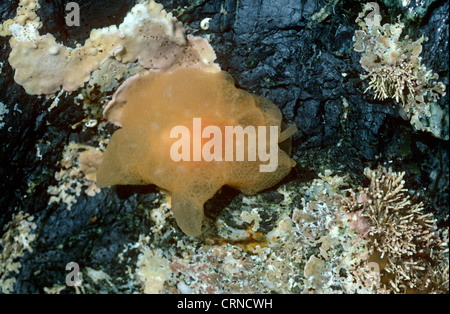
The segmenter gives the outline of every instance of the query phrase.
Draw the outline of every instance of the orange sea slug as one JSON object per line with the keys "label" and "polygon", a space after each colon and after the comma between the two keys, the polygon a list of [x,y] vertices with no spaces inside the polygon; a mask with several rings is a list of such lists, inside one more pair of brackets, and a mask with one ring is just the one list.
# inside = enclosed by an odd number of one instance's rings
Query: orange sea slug
{"label": "orange sea slug", "polygon": [[[178,225],[184,233],[191,237],[201,235],[203,216],[203,204],[225,185],[235,188],[246,194],[253,194],[270,187],[277,183],[288,174],[295,163],[286,152],[278,147],[278,142],[290,137],[296,131],[291,126],[280,134],[282,115],[278,107],[266,99],[249,93],[235,87],[233,79],[226,72],[210,73],[194,68],[186,68],[170,73],[151,73],[132,77],[119,88],[104,112],[106,119],[122,127],[113,134],[97,174],[97,183],[99,187],[115,185],[141,185],[154,184],[172,194],[172,209]],[[171,147],[184,139],[170,134],[176,126],[189,132],[188,147],[180,146],[188,151],[184,158],[175,160],[170,154],[179,151]],[[270,160],[260,158],[271,151],[270,130],[276,130],[275,155],[278,165],[270,172],[261,172],[261,166],[269,165]],[[239,127],[246,130],[258,130],[256,134],[245,133],[239,141],[237,134],[230,138],[226,138],[226,128]],[[202,132],[207,127],[215,131],[206,138],[195,138],[195,123],[201,121]],[[258,154],[249,149],[251,138],[260,144]],[[206,160],[199,150],[211,152],[215,158]],[[232,158],[226,158],[225,148],[230,146],[232,140]],[[239,161],[238,153],[245,156],[244,161]],[[255,155],[255,160],[247,157]],[[223,151],[218,155],[216,150]]]}

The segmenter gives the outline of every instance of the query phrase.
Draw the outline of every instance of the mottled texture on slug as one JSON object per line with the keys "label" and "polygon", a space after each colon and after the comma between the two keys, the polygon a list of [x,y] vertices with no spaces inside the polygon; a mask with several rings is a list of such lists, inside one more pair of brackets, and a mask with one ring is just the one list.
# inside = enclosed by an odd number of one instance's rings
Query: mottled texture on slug
{"label": "mottled texture on slug", "polygon": [[[137,185],[154,184],[172,194],[172,209],[179,227],[189,236],[200,236],[203,218],[203,205],[209,199],[224,185],[230,186],[239,190],[246,194],[253,194],[276,184],[289,173],[295,162],[282,150],[278,148],[278,168],[273,172],[260,172],[260,165],[269,162],[261,162],[257,156],[257,161],[248,161],[246,144],[239,147],[246,150],[244,161],[173,161],[170,154],[171,145],[178,140],[169,136],[172,128],[178,126],[186,126],[190,131],[190,140],[193,141],[193,118],[201,118],[202,128],[209,126],[217,126],[221,129],[223,148],[225,144],[225,126],[277,126],[280,131],[282,115],[278,107],[266,99],[236,88],[230,75],[225,72],[209,73],[198,69],[191,68],[178,70],[172,73],[152,73],[130,78],[118,89],[112,100],[105,109],[105,116],[110,121],[123,127],[113,134],[97,174],[97,184],[101,187],[116,185]],[[266,148],[269,152],[269,137],[267,132],[266,137]],[[211,139],[203,139],[200,144],[204,145]]]}

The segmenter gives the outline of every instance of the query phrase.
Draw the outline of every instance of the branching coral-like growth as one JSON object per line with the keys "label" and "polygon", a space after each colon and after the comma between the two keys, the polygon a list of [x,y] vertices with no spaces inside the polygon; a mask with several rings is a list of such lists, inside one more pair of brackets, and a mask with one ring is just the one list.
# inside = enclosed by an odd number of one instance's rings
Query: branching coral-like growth
{"label": "branching coral-like growth", "polygon": [[[445,94],[445,85],[440,82],[436,82],[438,75],[421,63],[422,42],[426,39],[422,36],[414,42],[409,36],[399,39],[405,25],[399,21],[395,24],[385,24],[381,27],[381,15],[374,11],[366,16],[366,12],[375,9],[369,2],[356,20],[361,29],[355,32],[354,41],[354,50],[363,53],[360,63],[366,72],[361,78],[367,80],[369,85],[365,91],[373,90],[376,99],[384,100],[391,99],[401,105],[407,118],[411,119],[411,123],[419,130],[427,130],[427,126],[420,119],[431,117],[430,106]],[[438,134],[435,130],[428,130]]]}
{"label": "branching coral-like growth", "polygon": [[414,202],[405,185],[403,178],[405,173],[399,173],[380,167],[376,170],[365,169],[365,174],[371,181],[370,186],[360,191],[359,198],[352,209],[357,210],[369,224],[369,228],[364,232],[364,236],[369,238],[370,245],[369,249],[373,260],[383,266],[381,291],[397,293],[426,292],[442,293],[448,290],[448,276],[445,278],[445,270],[448,266],[448,243],[441,240],[433,215],[425,212],[424,204],[420,202]]}

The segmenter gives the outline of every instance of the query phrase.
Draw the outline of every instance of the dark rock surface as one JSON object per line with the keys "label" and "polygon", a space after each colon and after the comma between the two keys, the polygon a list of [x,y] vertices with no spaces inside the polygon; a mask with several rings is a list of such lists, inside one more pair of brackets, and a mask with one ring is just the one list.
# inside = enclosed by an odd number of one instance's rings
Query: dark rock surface
{"label": "dark rock surface", "polygon": [[[285,181],[314,179],[320,169],[327,168],[342,174],[347,173],[356,180],[363,182],[363,168],[387,162],[397,171],[407,171],[408,188],[421,192],[429,202],[429,208],[441,219],[439,224],[448,224],[444,217],[448,210],[448,172],[449,152],[448,141],[437,139],[430,134],[417,132],[399,116],[398,109],[386,102],[375,101],[371,95],[363,93],[366,85],[358,77],[363,71],[359,64],[360,54],[353,51],[352,36],[357,25],[353,22],[361,9],[361,1],[338,1],[328,17],[320,23],[313,23],[310,17],[328,3],[321,0],[202,0],[169,0],[160,2],[187,26],[188,32],[195,35],[211,35],[211,42],[218,56],[218,63],[234,77],[239,87],[269,98],[282,109],[287,121],[297,124],[300,131],[294,137],[293,153],[300,163]],[[27,254],[21,259],[22,267],[15,286],[15,292],[43,292],[43,288],[64,282],[66,263],[75,260],[90,267],[103,266],[110,275],[123,275],[125,267],[115,260],[125,244],[136,240],[140,233],[149,233],[153,222],[139,204],[148,204],[160,198],[155,190],[117,188],[105,189],[94,197],[80,196],[69,212],[65,205],[48,205],[47,186],[56,184],[54,173],[64,147],[70,140],[87,141],[90,135],[70,127],[84,118],[84,111],[78,106],[73,106],[73,95],[63,96],[57,108],[48,112],[48,99],[28,95],[13,80],[14,72],[7,60],[10,50],[8,38],[0,37],[0,61],[3,65],[0,75],[0,101],[7,105],[9,112],[4,118],[5,125],[0,131],[0,233],[15,212],[23,211],[36,216],[38,237],[32,254]],[[73,47],[76,42],[83,43],[91,29],[120,23],[135,1],[77,0],[81,8],[82,24],[79,28],[67,27],[63,19],[66,0],[43,0],[38,14],[44,23],[41,33],[51,32],[60,41]],[[423,62],[440,75],[441,81],[448,86],[448,9],[449,1],[433,1],[421,18],[407,20],[405,29],[416,39],[424,33],[429,39],[423,46]],[[380,5],[387,22],[393,21],[408,8]],[[2,21],[15,15],[15,1],[2,1],[0,5],[0,16]],[[211,201],[228,204],[237,196],[235,192],[226,190],[225,195],[217,196]],[[280,196],[274,189],[264,194],[268,202],[277,202]],[[210,30],[202,31],[198,23],[205,18],[212,18]],[[348,117],[343,124],[343,97],[349,102]],[[448,107],[448,93],[440,101]],[[36,158],[38,145],[43,159]],[[31,181],[34,189],[27,192]],[[95,223],[90,223],[93,216],[97,217]],[[209,212],[212,217],[221,214]]]}

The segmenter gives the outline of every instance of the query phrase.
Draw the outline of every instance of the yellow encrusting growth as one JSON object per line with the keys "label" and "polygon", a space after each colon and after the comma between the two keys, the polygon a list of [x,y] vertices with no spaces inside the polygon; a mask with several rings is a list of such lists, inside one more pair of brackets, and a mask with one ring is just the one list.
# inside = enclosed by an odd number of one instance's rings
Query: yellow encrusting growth
{"label": "yellow encrusting growth", "polygon": [[163,71],[171,71],[180,67],[198,67],[210,72],[219,72],[219,67],[214,62],[216,56],[213,49],[205,39],[187,35],[181,23],[169,13],[164,10],[163,6],[151,0],[135,5],[119,26],[113,26],[92,30],[89,37],[83,46],[79,45],[75,48],[69,48],[57,42],[52,34],[40,35],[38,31],[40,27],[39,20],[34,11],[29,10],[33,14],[23,14],[20,10],[16,19],[3,23],[1,35],[11,35],[10,44],[12,49],[9,59],[11,66],[16,70],[15,81],[24,87],[27,93],[39,95],[44,94],[48,95],[58,92],[61,88],[67,91],[74,91],[89,81],[92,72],[100,67],[102,63],[112,59],[127,65],[137,61],[141,66],[154,72]]}
{"label": "yellow encrusting growth", "polygon": [[29,24],[33,24],[33,28],[37,29],[41,27],[40,20],[36,13],[36,12],[40,7],[38,0],[20,0],[18,5],[16,17],[12,19],[9,19],[0,24],[0,36],[8,36],[12,34],[10,26],[15,25],[14,27],[20,26],[21,27],[25,27]]}
{"label": "yellow encrusting growth", "polygon": [[136,273],[137,277],[143,288],[143,292],[147,294],[158,294],[163,290],[165,281],[170,277],[171,273],[168,265],[168,261],[162,256],[161,251],[156,249],[152,250],[148,247],[144,246],[141,253],[138,258]]}

